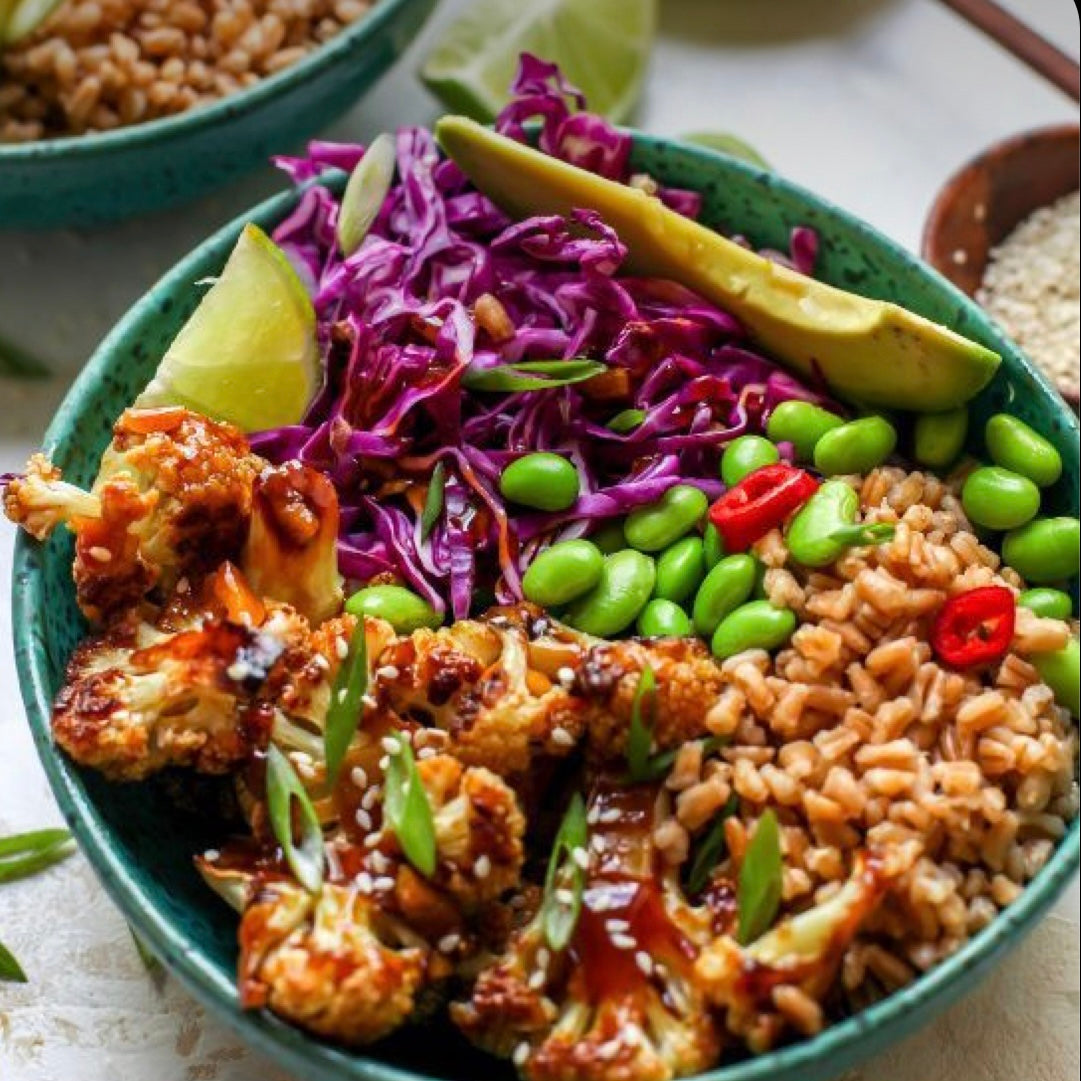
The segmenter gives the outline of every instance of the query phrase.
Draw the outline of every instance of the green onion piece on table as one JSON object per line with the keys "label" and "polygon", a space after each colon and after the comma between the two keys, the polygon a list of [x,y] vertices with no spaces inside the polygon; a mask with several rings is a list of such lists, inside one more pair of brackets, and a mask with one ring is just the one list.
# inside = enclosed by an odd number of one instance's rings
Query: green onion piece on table
{"label": "green onion piece on table", "polygon": [[575,793],[569,804],[552,848],[547,871],[541,910],[541,919],[546,940],[550,948],[558,951],[566,948],[573,936],[580,914],[585,884],[585,872],[575,857],[576,850],[585,850],[588,840],[588,831],[585,804],[580,794]]}
{"label": "green onion piece on table", "polygon": [[783,867],[780,829],[773,809],[767,809],[760,818],[747,848],[740,871],[737,892],[738,918],[738,937],[741,944],[748,945],[767,931],[774,921],[781,901],[783,880]]}
{"label": "green onion piece on table", "polygon": [[0,982],[28,983],[27,976],[14,955],[0,942]]}
{"label": "green onion piece on table", "polygon": [[68,857],[75,851],[69,831],[62,829],[47,829],[15,835],[0,840],[0,883],[12,882],[39,872]]}
{"label": "green onion piece on table", "polygon": [[607,370],[606,366],[598,361],[578,360],[523,361],[512,365],[502,365],[486,369],[468,371],[462,376],[461,387],[473,391],[500,392],[512,393],[546,389],[569,385],[585,381]]}
{"label": "green onion piece on table", "polygon": [[356,732],[363,709],[363,698],[367,690],[369,679],[364,617],[360,616],[352,634],[347,653],[335,678],[331,693],[324,733],[326,782],[331,788],[336,781],[343,760]]}
{"label": "green onion piece on table", "polygon": [[426,878],[434,873],[436,865],[436,842],[433,815],[429,800],[418,773],[415,758],[407,736],[399,732],[396,737],[400,749],[395,754],[389,754],[385,777],[384,816],[409,862]]}
{"label": "green onion piece on table", "polygon": [[[323,834],[317,814],[303,785],[286,755],[271,743],[266,756],[266,790],[269,818],[274,835],[281,847],[287,863],[301,885],[311,893],[319,893],[323,883],[325,858]],[[295,839],[293,806],[298,810],[299,842]]]}
{"label": "green onion piece on table", "polygon": [[426,540],[443,512],[446,480],[446,472],[444,464],[440,461],[435,465],[428,488],[421,517],[421,537]]}

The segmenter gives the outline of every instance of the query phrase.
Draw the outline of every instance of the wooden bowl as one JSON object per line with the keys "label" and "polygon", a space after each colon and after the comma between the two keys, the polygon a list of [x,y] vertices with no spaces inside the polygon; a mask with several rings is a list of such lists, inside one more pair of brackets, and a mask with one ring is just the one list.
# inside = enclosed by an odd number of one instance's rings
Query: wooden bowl
{"label": "wooden bowl", "polygon": [[[1081,130],[1077,125],[1060,125],[1023,133],[993,145],[954,174],[941,189],[929,212],[922,238],[922,257],[967,294],[973,297],[982,280],[990,253],[1028,214],[1078,189]],[[1060,385],[1061,392],[1077,409],[1079,389],[1077,383]]]}

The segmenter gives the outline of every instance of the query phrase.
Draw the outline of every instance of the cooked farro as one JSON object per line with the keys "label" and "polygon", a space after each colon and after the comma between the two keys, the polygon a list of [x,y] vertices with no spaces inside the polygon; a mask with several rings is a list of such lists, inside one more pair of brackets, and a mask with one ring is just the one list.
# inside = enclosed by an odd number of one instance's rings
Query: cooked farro
{"label": "cooked farro", "polygon": [[294,63],[367,13],[375,0],[70,0],[27,39],[0,55],[0,142],[19,142],[105,130],[156,119],[204,105],[250,85]]}

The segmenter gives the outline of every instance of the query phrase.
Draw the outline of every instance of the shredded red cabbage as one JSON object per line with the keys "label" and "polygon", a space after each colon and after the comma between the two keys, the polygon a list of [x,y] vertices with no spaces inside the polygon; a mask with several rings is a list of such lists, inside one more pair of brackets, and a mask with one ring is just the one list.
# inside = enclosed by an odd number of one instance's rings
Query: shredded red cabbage
{"label": "shredded red cabbage", "polygon": [[[398,177],[362,247],[343,259],[334,240],[338,198],[315,180],[328,169],[351,170],[364,148],[315,141],[304,158],[280,158],[277,163],[305,190],[296,208],[273,234],[312,290],[326,366],[325,382],[301,425],[256,434],[252,446],[274,462],[296,457],[327,472],[338,488],[342,510],[339,566],[350,580],[399,578],[440,610],[462,619],[485,597],[519,599],[522,572],[540,548],[560,538],[585,536],[609,519],[656,499],[677,482],[696,484],[712,499],[721,493],[717,461],[723,446],[742,433],[760,430],[773,405],[789,398],[824,399],[749,347],[738,320],[671,281],[619,276],[626,249],[594,212],[513,222],[472,187],[454,164],[441,158],[429,131],[404,128],[397,136]],[[653,183],[630,176],[631,137],[584,110],[584,100],[554,66],[525,54],[498,131],[525,140],[525,123],[540,120],[538,144],[543,151],[617,181]],[[543,449],[566,455],[580,471],[582,497],[569,511],[549,515],[506,504],[499,492],[499,474],[518,454]],[[513,393],[470,392],[460,385],[462,374],[524,359],[588,358],[603,361],[610,370],[586,383]],[[437,461],[447,470],[444,504],[434,529],[423,538],[420,522],[427,482]],[[767,253],[805,272],[813,271],[818,237],[809,229],[796,229],[789,254]],[[694,192],[659,188],[656,194],[679,212],[695,217],[701,200]],[[627,407],[644,410],[646,421],[628,433],[616,434],[605,424]],[[484,296],[483,307],[507,317],[475,319],[474,305]]]}

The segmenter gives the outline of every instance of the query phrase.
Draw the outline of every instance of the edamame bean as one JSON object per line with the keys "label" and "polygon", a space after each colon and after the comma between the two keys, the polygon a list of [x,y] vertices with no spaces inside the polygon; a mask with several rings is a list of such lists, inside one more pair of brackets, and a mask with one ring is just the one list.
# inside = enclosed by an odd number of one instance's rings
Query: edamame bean
{"label": "edamame bean", "polygon": [[814,449],[814,465],[825,475],[864,474],[884,463],[896,446],[897,434],[893,426],[881,416],[872,415],[843,424],[828,431],[819,439]]}
{"label": "edamame bean", "polygon": [[695,597],[692,614],[695,630],[703,637],[710,636],[725,617],[748,599],[754,587],[757,561],[750,555],[743,553],[725,557],[707,574]]}
{"label": "edamame bean", "polygon": [[786,532],[786,542],[790,553],[796,561],[806,567],[823,567],[839,558],[847,546],[846,541],[834,539],[834,534],[845,527],[853,524],[859,509],[858,493],[847,483],[838,479],[824,482],[792,519]]}
{"label": "edamame bean", "polygon": [[547,452],[536,452],[517,459],[505,468],[500,479],[500,490],[506,498],[518,504],[550,512],[565,510],[574,504],[579,495],[580,483],[578,472],[572,463],[559,455]]}
{"label": "edamame bean", "polygon": [[565,604],[586,593],[596,585],[601,575],[604,559],[600,550],[588,540],[575,539],[557,543],[540,553],[529,566],[522,580],[523,593],[528,600],[545,607],[553,607]]}
{"label": "edamame bean", "polygon": [[791,400],[778,404],[770,415],[766,430],[768,438],[775,443],[788,442],[793,444],[797,460],[812,461],[816,445],[825,433],[845,424],[842,418],[822,408],[805,401]]}
{"label": "edamame bean", "polygon": [[678,603],[682,602],[695,592],[705,577],[706,571],[703,539],[697,536],[689,536],[678,541],[663,551],[657,560],[654,596]]}
{"label": "edamame bean", "polygon": [[724,548],[722,539],[716,527],[710,522],[706,525],[703,535],[703,552],[707,571],[716,566],[724,556]]}
{"label": "edamame bean", "polygon": [[1042,680],[1052,689],[1057,703],[1068,710],[1075,720],[1081,717],[1081,651],[1077,637],[1072,637],[1067,645],[1056,651],[1031,654],[1028,658],[1040,674]]}
{"label": "edamame bean", "polygon": [[1060,590],[1044,587],[1024,590],[1018,597],[1017,605],[1025,607],[1041,617],[1063,620],[1067,620],[1071,617],[1073,608],[1072,601],[1068,594]]}
{"label": "edamame bean", "polygon": [[736,439],[726,447],[722,455],[720,469],[722,481],[729,487],[737,485],[743,478],[760,468],[777,462],[781,459],[777,447],[767,439],[756,435],[744,435]]}
{"label": "edamame bean", "polygon": [[619,519],[611,519],[590,535],[589,539],[603,554],[608,555],[622,550],[628,546],[624,532],[623,521]]}
{"label": "edamame bean", "polygon": [[409,634],[421,628],[437,628],[443,623],[443,616],[421,597],[403,586],[392,584],[381,584],[360,589],[349,598],[345,605],[346,611],[356,616],[366,615],[386,620],[398,634]]}
{"label": "edamame bean", "polygon": [[985,442],[991,458],[996,464],[1026,477],[1040,487],[1046,487],[1056,482],[1062,471],[1062,460],[1060,454],[1050,442],[1018,418],[1005,414],[996,414],[988,420],[985,430]]}
{"label": "edamame bean", "polygon": [[594,589],[573,603],[564,616],[565,622],[576,629],[598,637],[610,638],[625,630],[635,619],[648,602],[655,583],[655,566],[652,558],[632,549],[624,549],[605,558],[600,579]]}
{"label": "edamame bean", "polygon": [[722,660],[750,649],[774,650],[786,643],[796,629],[797,619],[793,611],[773,607],[767,600],[756,600],[745,604],[735,610],[721,622],[712,636],[711,649],[714,656]]}
{"label": "edamame bean", "polygon": [[967,434],[969,417],[967,407],[963,407],[943,412],[919,414],[914,423],[913,455],[916,461],[920,464],[936,470],[945,470],[958,458],[963,448]]}
{"label": "edamame bean", "polygon": [[655,598],[648,603],[638,617],[637,626],[640,635],[647,637],[686,637],[692,635],[693,629],[690,617],[678,604],[663,598]]}
{"label": "edamame bean", "polygon": [[1004,561],[1029,582],[1043,584],[1069,579],[1079,574],[1081,539],[1081,524],[1078,519],[1066,517],[1037,518],[1021,528],[1007,534],[1003,541],[1002,554]]}
{"label": "edamame bean", "polygon": [[629,546],[644,552],[653,552],[666,548],[694,528],[708,508],[708,498],[698,487],[681,484],[671,488],[655,503],[636,509],[629,514],[624,525],[625,535]]}
{"label": "edamame bean", "polygon": [[962,489],[962,504],[969,519],[978,526],[994,530],[1011,530],[1022,526],[1036,515],[1040,506],[1040,492],[1029,478],[997,466],[984,466],[973,471],[967,478]]}

